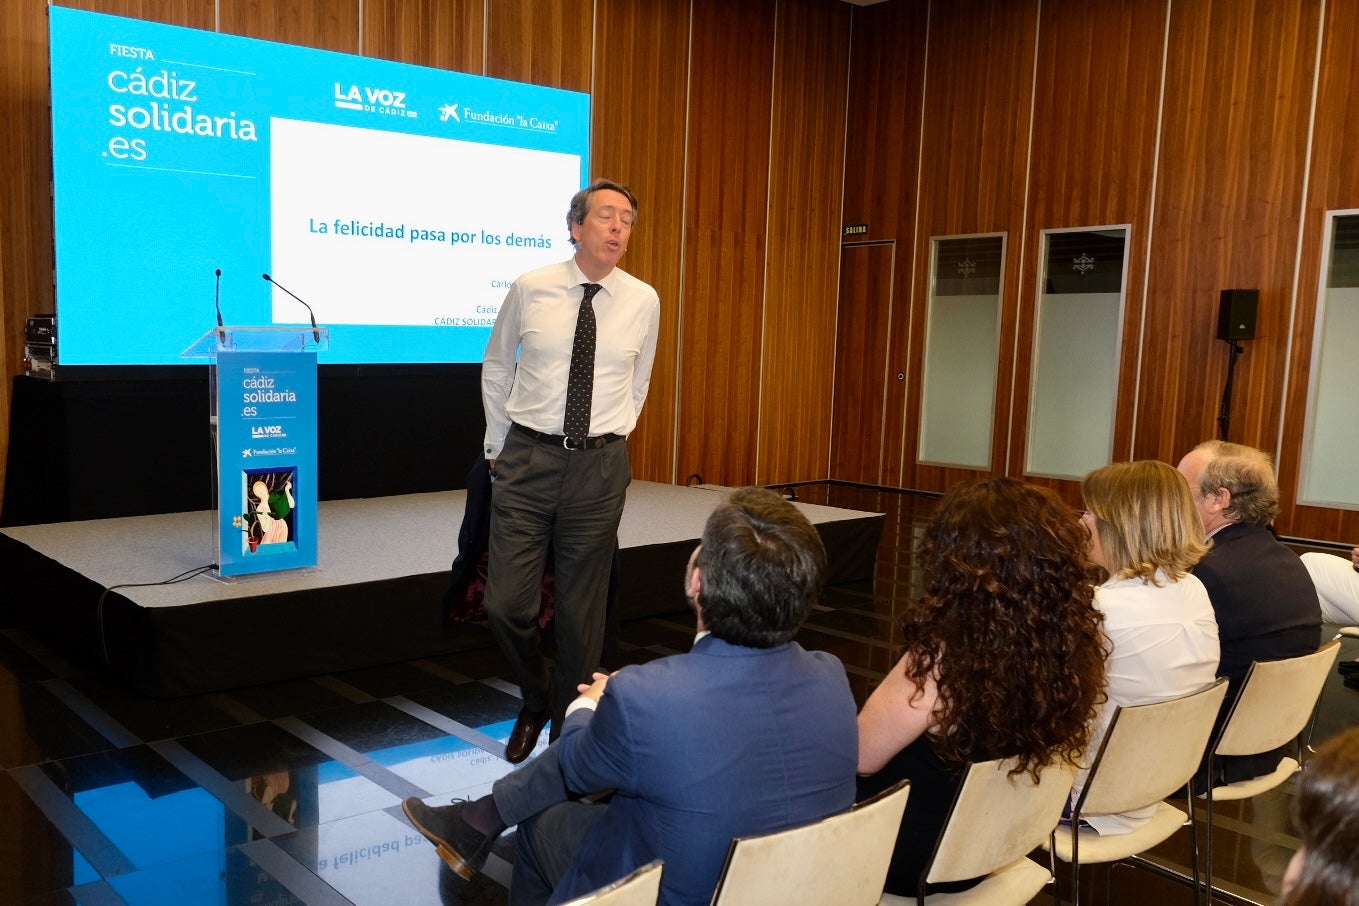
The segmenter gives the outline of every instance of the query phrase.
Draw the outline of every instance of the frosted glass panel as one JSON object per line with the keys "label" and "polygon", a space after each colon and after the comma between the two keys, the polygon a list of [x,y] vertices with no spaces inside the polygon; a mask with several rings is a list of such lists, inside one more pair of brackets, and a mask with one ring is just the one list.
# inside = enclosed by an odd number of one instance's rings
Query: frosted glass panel
{"label": "frosted glass panel", "polygon": [[929,304],[922,395],[922,412],[918,457],[919,461],[989,470],[995,402],[1000,304],[1000,276],[1003,259],[1003,236],[935,240],[933,292]]}
{"label": "frosted glass panel", "polygon": [[1359,470],[1355,466],[1359,442],[1359,416],[1355,401],[1359,378],[1359,357],[1354,353],[1359,346],[1359,215],[1353,214],[1333,218],[1327,278],[1319,301],[1304,445],[1304,456],[1299,497],[1306,504],[1359,508]]}
{"label": "frosted glass panel", "polygon": [[1044,292],[1039,301],[1025,467],[1028,474],[1077,479],[1111,461],[1120,349],[1126,229],[1108,229],[1044,233]]}

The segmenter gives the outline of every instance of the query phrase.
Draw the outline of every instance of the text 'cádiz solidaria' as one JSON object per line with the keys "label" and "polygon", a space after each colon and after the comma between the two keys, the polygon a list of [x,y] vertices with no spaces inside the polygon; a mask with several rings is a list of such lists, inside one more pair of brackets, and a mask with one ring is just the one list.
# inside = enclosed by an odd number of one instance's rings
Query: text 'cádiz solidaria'
{"label": "text 'c\u00e1diz solidaria'", "polygon": [[243,402],[248,403],[296,403],[297,399],[295,392],[288,390],[281,391],[269,390],[256,390],[243,394]]}
{"label": "text 'c\u00e1diz solidaria'", "polygon": [[193,107],[186,105],[177,110],[153,100],[147,107],[129,107],[119,104],[109,106],[109,123],[114,126],[129,126],[138,130],[150,129],[155,131],[252,141],[257,140],[255,123],[247,119],[237,119],[233,110],[229,116],[212,115],[196,113]]}

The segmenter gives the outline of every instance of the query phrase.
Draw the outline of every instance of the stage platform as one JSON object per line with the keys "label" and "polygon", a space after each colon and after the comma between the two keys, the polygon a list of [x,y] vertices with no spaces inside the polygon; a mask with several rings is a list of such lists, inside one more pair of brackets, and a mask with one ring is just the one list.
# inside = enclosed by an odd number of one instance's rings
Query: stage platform
{"label": "stage platform", "polygon": [[[324,501],[319,504],[319,564],[317,568],[223,582],[203,574],[176,584],[159,583],[212,563],[212,514],[207,511],[0,528],[0,568],[8,607],[16,608],[53,640],[94,655],[141,693],[157,697],[188,695],[449,653],[493,644],[489,631],[467,624],[444,628],[441,602],[467,494],[462,490],[367,499]],[[619,609],[622,620],[688,609],[682,595],[682,569],[723,489],[683,487],[638,481],[631,484],[620,530]],[[798,503],[826,541],[832,585],[871,579],[884,515]]]}

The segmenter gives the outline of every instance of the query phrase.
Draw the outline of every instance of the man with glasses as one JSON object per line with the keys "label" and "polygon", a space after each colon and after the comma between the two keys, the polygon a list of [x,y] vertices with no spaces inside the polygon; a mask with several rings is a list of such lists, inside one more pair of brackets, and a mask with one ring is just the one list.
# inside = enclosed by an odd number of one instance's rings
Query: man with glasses
{"label": "man with glasses", "polygon": [[[610,573],[631,470],[626,437],[635,427],[647,394],[659,330],[659,300],[655,289],[617,267],[636,224],[637,200],[627,185],[598,179],[573,197],[566,217],[575,254],[569,260],[529,272],[513,283],[498,313],[484,357],[482,375],[483,404],[487,425],[483,449],[492,480],[487,579],[484,604],[495,640],[510,663],[523,696],[523,706],[506,746],[505,758],[515,764],[527,758],[549,719],[558,735],[571,693],[600,666]],[[540,585],[550,546],[554,560],[555,698],[539,638]]]}

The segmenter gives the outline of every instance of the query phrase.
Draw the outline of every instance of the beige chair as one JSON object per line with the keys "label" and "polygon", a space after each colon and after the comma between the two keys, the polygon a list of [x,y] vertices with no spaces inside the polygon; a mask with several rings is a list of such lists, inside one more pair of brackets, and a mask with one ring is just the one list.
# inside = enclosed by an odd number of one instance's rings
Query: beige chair
{"label": "beige chair", "polygon": [[[976,904],[980,906],[1024,906],[1048,883],[1054,880],[1050,867],[1043,867],[1026,856],[1046,842],[1058,822],[1076,774],[1075,766],[1053,764],[1041,770],[1036,785],[1026,771],[1011,778],[1014,760],[995,760],[970,765],[921,881],[920,891],[931,885],[982,877],[981,883],[965,891],[916,896],[916,904]],[[910,904],[909,898],[884,893],[880,904]]]}
{"label": "beige chair", "polygon": [[[1253,663],[1241,687],[1241,691],[1213,745],[1214,756],[1246,756],[1272,751],[1298,738],[1307,727],[1317,707],[1324,684],[1339,655],[1340,642],[1334,639],[1311,654],[1289,659]],[[1285,755],[1271,773],[1247,780],[1212,788],[1201,795],[1206,801],[1206,876],[1208,900],[1212,897],[1213,837],[1213,802],[1245,799],[1278,787],[1300,769],[1300,760]]]}
{"label": "beige chair", "polygon": [[738,838],[732,842],[712,902],[714,906],[759,906],[763,904],[822,906],[873,906],[881,895],[909,790],[909,782],[903,781],[872,798],[838,814],[807,825],[759,836]]}
{"label": "beige chair", "polygon": [[[1179,828],[1190,822],[1186,813],[1161,801],[1190,781],[1204,756],[1219,709],[1227,691],[1227,680],[1221,679],[1201,690],[1162,702],[1117,708],[1087,776],[1086,783],[1074,807],[1070,824],[1059,825],[1049,845],[1056,857],[1071,865],[1072,906],[1079,904],[1079,864],[1118,862],[1140,853],[1170,837]],[[1089,827],[1077,829],[1082,815],[1116,814],[1153,806],[1157,808],[1152,820],[1127,834],[1101,836]],[[1195,852],[1195,886],[1198,881]]]}
{"label": "beige chair", "polygon": [[[1306,737],[1301,755],[1310,755],[1316,753],[1312,743],[1315,725],[1319,710],[1319,699],[1318,707],[1314,709],[1306,731]],[[1344,637],[1359,638],[1359,626],[1340,626],[1337,633],[1332,640],[1338,642]],[[1338,652],[1337,659],[1338,659],[1343,652]]]}
{"label": "beige chair", "polygon": [[663,861],[655,860],[634,871],[624,878],[594,892],[567,902],[564,906],[626,906],[654,906],[658,900],[663,868]]}

